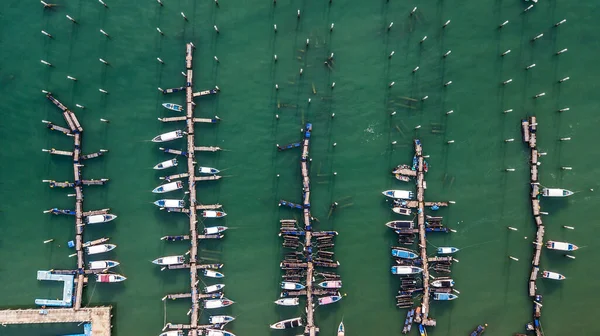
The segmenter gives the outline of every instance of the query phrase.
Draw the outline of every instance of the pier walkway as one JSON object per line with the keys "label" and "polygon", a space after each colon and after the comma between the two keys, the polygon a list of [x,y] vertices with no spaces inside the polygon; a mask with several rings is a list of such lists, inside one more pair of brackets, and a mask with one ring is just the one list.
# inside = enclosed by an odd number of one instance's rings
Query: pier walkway
{"label": "pier walkway", "polygon": [[100,307],[73,309],[58,308],[54,309],[28,309],[0,310],[0,325],[25,324],[65,323],[91,323],[92,327],[91,336],[111,336],[111,306]]}

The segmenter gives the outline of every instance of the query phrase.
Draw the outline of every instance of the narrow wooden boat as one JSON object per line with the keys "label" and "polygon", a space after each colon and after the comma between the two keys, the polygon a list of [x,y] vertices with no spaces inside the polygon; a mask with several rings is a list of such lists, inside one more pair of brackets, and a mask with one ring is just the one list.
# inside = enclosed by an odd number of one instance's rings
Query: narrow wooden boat
{"label": "narrow wooden boat", "polygon": [[162,106],[168,109],[179,112],[182,111],[183,111],[183,107],[181,105],[170,103],[163,103]]}
{"label": "narrow wooden boat", "polygon": [[175,131],[168,132],[157,136],[152,139],[152,142],[164,142],[182,138],[183,137],[183,133],[180,129]]}
{"label": "narrow wooden boat", "polygon": [[328,281],[324,281],[318,284],[319,287],[326,288],[336,289],[342,287],[342,281],[336,280],[330,280]]}
{"label": "narrow wooden boat", "polygon": [[176,166],[178,165],[177,159],[172,159],[170,160],[164,161],[154,166],[153,169],[158,170],[160,170]]}
{"label": "narrow wooden boat", "polygon": [[209,309],[214,309],[219,308],[226,307],[234,303],[235,302],[226,298],[221,298],[223,299],[217,299],[205,300],[204,303],[204,308]]}
{"label": "narrow wooden boat", "polygon": [[398,190],[386,190],[381,193],[387,197],[395,199],[410,199],[414,197],[414,193],[412,191]]}
{"label": "narrow wooden boat", "polygon": [[217,292],[224,288],[226,286],[223,284],[216,284],[214,285],[206,286],[203,290],[204,293],[210,293]]}
{"label": "narrow wooden boat", "polygon": [[217,169],[209,167],[199,167],[199,173],[204,174],[218,174],[220,171]]}
{"label": "narrow wooden boat", "polygon": [[408,208],[399,207],[396,207],[392,208],[393,211],[394,212],[401,215],[407,215],[405,216],[411,215],[412,211],[412,210]]}
{"label": "narrow wooden boat", "polygon": [[221,218],[226,216],[227,215],[226,213],[222,211],[210,210],[206,210],[202,212],[202,216],[205,218]]}
{"label": "narrow wooden boat", "polygon": [[554,188],[543,188],[542,191],[542,196],[547,197],[566,197],[570,196],[574,194],[572,191],[564,189]]}
{"label": "narrow wooden boat", "polygon": [[407,221],[401,220],[397,221],[391,221],[385,224],[388,227],[395,230],[406,229],[412,229],[414,226],[414,221],[410,221],[406,220]]}
{"label": "narrow wooden boat", "polygon": [[274,302],[275,304],[283,306],[297,306],[299,303],[299,298],[282,298],[275,301]]}
{"label": "narrow wooden boat", "polygon": [[399,174],[395,174],[395,178],[400,181],[407,182],[411,181],[410,180],[410,177],[408,176],[403,175]]}
{"label": "narrow wooden boat", "polygon": [[318,298],[318,304],[321,305],[325,305],[337,302],[342,299],[342,296],[338,295],[334,295],[330,296],[327,296]]}
{"label": "narrow wooden boat", "polygon": [[424,271],[423,270],[423,269],[418,267],[408,266],[393,266],[391,269],[392,274],[401,275],[405,275],[418,274]]}
{"label": "narrow wooden boat", "polygon": [[213,227],[206,227],[204,230],[204,234],[206,235],[213,234],[217,234],[223,232],[229,228],[225,226],[215,226]]}
{"label": "narrow wooden boat", "polygon": [[420,336],[427,336],[427,333],[425,327],[421,324],[418,325],[419,329]]}
{"label": "narrow wooden boat", "polygon": [[393,257],[407,259],[414,259],[418,258],[418,254],[412,251],[403,249],[392,249],[391,253]]}
{"label": "narrow wooden boat", "polygon": [[219,272],[213,271],[215,270],[206,269],[203,271],[203,275],[207,277],[216,278],[224,278],[224,274]]}
{"label": "narrow wooden boat", "polygon": [[174,265],[183,264],[185,261],[185,257],[182,255],[175,255],[173,256],[167,256],[159,258],[156,259],[151,262],[155,264],[163,266]]}
{"label": "narrow wooden boat", "polygon": [[438,247],[437,252],[439,254],[452,254],[459,251],[459,249],[455,247]]}
{"label": "narrow wooden boat", "polygon": [[181,208],[185,207],[185,203],[184,200],[168,199],[161,199],[154,202],[155,205],[162,208]]}
{"label": "narrow wooden boat", "polygon": [[339,325],[337,331],[337,336],[344,336],[345,334],[345,328],[342,320]]}
{"label": "narrow wooden boat", "polygon": [[104,283],[108,283],[121,282],[126,280],[127,278],[126,277],[119,274],[96,274],[96,281],[99,282]]}
{"label": "narrow wooden boat", "polygon": [[88,269],[93,270],[103,270],[118,266],[120,263],[116,261],[108,260],[103,260],[99,261],[92,261],[88,263]]}
{"label": "narrow wooden boat", "polygon": [[573,251],[578,250],[578,246],[575,245],[570,243],[565,242],[549,241],[545,244],[548,249],[564,251]]}
{"label": "narrow wooden boat", "polygon": [[153,193],[164,193],[180,189],[184,188],[183,187],[183,182],[179,181],[175,181],[168,183],[164,184],[157,187],[152,190]]}
{"label": "narrow wooden boat", "polygon": [[113,220],[117,218],[117,216],[112,214],[103,214],[99,215],[93,215],[85,217],[85,220],[84,220],[86,224],[92,224],[105,223]]}
{"label": "narrow wooden boat", "polygon": [[87,247],[85,248],[86,252],[88,255],[92,255],[96,254],[103,253],[113,250],[117,246],[114,244],[99,244],[101,245],[96,245]]}
{"label": "narrow wooden boat", "polygon": [[567,278],[563,275],[555,272],[547,271],[543,271],[542,277],[544,278],[556,280],[563,280]]}
{"label": "narrow wooden boat", "polygon": [[209,316],[209,323],[212,324],[217,324],[224,325],[235,320],[235,317],[230,316],[226,315],[217,315],[213,316]]}
{"label": "narrow wooden boat", "polygon": [[270,326],[271,329],[275,329],[280,330],[294,328],[298,327],[303,325],[302,319],[301,317],[298,317],[294,318],[280,321],[271,325]]}
{"label": "narrow wooden boat", "polygon": [[433,287],[440,288],[450,288],[454,286],[455,282],[451,279],[438,279],[431,282],[430,281],[430,285]]}
{"label": "narrow wooden boat", "polygon": [[403,164],[398,166],[392,170],[392,174],[397,175],[395,174],[400,174],[401,171],[405,170],[409,170],[412,168],[409,165]]}
{"label": "narrow wooden boat", "polygon": [[435,293],[433,294],[433,298],[434,300],[443,301],[447,301],[457,299],[458,297],[457,295],[449,293]]}
{"label": "narrow wooden boat", "polygon": [[293,282],[284,281],[282,282],[281,283],[281,288],[287,290],[301,290],[305,288],[305,285],[299,283]]}

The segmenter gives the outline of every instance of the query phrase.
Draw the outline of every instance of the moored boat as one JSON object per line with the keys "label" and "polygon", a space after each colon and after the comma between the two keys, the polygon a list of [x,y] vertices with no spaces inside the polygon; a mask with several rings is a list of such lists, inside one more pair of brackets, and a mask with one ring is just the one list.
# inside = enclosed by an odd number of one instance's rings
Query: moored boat
{"label": "moored boat", "polygon": [[204,308],[209,309],[214,309],[219,308],[226,307],[234,303],[235,302],[226,298],[221,298],[223,299],[217,299],[205,300],[204,303]]}
{"label": "moored boat", "polygon": [[392,174],[397,175],[395,174],[399,174],[404,170],[410,170],[411,168],[411,166],[404,164],[400,164],[402,165],[399,165],[395,168],[392,170]]}
{"label": "moored boat", "polygon": [[213,316],[209,316],[209,323],[212,324],[218,324],[223,325],[233,321],[234,319],[235,321],[235,317],[230,316],[226,315],[217,315]]}
{"label": "moored boat", "polygon": [[226,213],[222,211],[210,210],[206,210],[202,212],[202,216],[205,218],[221,218],[226,216],[227,215]]}
{"label": "moored boat", "polygon": [[282,282],[281,283],[281,288],[287,290],[301,290],[305,288],[305,285],[299,283],[293,282],[284,281]]}
{"label": "moored boat", "polygon": [[218,174],[220,171],[217,169],[209,167],[199,167],[199,173],[204,174]]}
{"label": "moored boat", "polygon": [[419,329],[420,336],[427,336],[427,333],[425,327],[421,324],[418,325]]}
{"label": "moored boat", "polygon": [[206,336],[235,336],[234,334],[230,332],[225,330],[211,329],[206,329]]}
{"label": "moored boat", "polygon": [[445,301],[453,300],[458,298],[458,296],[454,294],[448,293],[435,293],[434,292],[433,297],[434,300]]}
{"label": "moored boat", "polygon": [[162,106],[168,109],[179,112],[182,111],[183,111],[183,107],[181,105],[170,103],[163,103]]}
{"label": "moored boat", "polygon": [[175,181],[168,183],[164,184],[157,187],[152,190],[153,193],[164,193],[180,189],[184,188],[183,187],[183,182],[179,181]]}
{"label": "moored boat", "polygon": [[547,197],[566,197],[570,196],[574,194],[572,191],[564,189],[556,188],[543,188],[542,191],[542,196]]}
{"label": "moored boat", "polygon": [[437,252],[439,254],[452,254],[459,251],[459,249],[455,247],[438,247]]}
{"label": "moored boat", "polygon": [[283,306],[297,306],[299,303],[299,298],[282,298],[275,301],[274,302],[275,304]]}
{"label": "moored boat", "polygon": [[419,274],[423,272],[423,269],[418,267],[408,266],[393,266],[391,269],[392,274],[401,275]]}
{"label": "moored boat", "polygon": [[183,264],[185,261],[185,257],[182,255],[175,255],[173,256],[167,256],[159,258],[156,259],[151,262],[155,264],[163,266],[174,265]]}
{"label": "moored boat", "polygon": [[96,274],[96,281],[99,282],[104,283],[108,283],[121,282],[126,280],[127,278],[126,277],[119,274]]}
{"label": "moored boat", "polygon": [[563,275],[555,272],[547,271],[543,271],[542,276],[544,278],[556,280],[563,280],[567,278]]}
{"label": "moored boat", "polygon": [[393,257],[407,259],[414,259],[418,258],[418,254],[412,251],[405,249],[399,249],[393,248],[395,249],[392,249],[391,253]]}
{"label": "moored boat", "polygon": [[280,330],[294,328],[298,327],[303,325],[301,317],[298,317],[294,318],[280,321],[271,325],[270,326],[271,329],[275,329]]}
{"label": "moored boat", "polygon": [[407,182],[411,181],[410,180],[410,177],[403,175],[399,174],[395,174],[395,178],[400,181]]}
{"label": "moored boat", "polygon": [[182,208],[186,205],[185,204],[184,200],[170,199],[161,199],[154,202],[155,205],[162,208]]}
{"label": "moored boat", "polygon": [[117,218],[117,216],[112,214],[101,214],[99,215],[93,215],[85,217],[85,223],[88,224],[95,224],[108,222],[113,220]]}
{"label": "moored boat", "polygon": [[387,190],[382,192],[382,194],[390,198],[397,199],[409,199],[413,198],[414,194],[412,191],[398,190]]}
{"label": "moored boat", "polygon": [[184,336],[184,332],[180,330],[173,330],[169,331],[163,332],[158,336]]}
{"label": "moored boat", "polygon": [[578,249],[578,246],[575,245],[570,243],[565,242],[549,241],[545,244],[548,249],[564,251],[574,251]]}
{"label": "moored boat", "polygon": [[203,290],[204,293],[211,293],[219,291],[225,287],[225,285],[223,284],[216,284],[214,285],[206,286]]}
{"label": "moored boat", "polygon": [[207,277],[216,278],[223,278],[224,276],[224,274],[213,270],[207,269],[206,269],[203,271],[203,275]]}
{"label": "moored boat", "polygon": [[488,325],[486,324],[482,325],[480,325],[469,335],[472,336],[479,336],[483,334],[483,333],[486,329]]}
{"label": "moored boat", "polygon": [[118,266],[120,263],[116,261],[108,260],[104,260],[100,261],[92,261],[88,263],[88,268],[91,270],[103,270]]}
{"label": "moored boat", "polygon": [[113,250],[117,246],[114,244],[99,244],[101,245],[96,245],[87,247],[85,248],[88,255],[103,253]]}
{"label": "moored boat", "polygon": [[160,170],[176,166],[178,165],[177,159],[172,159],[170,160],[164,161],[154,166],[153,169],[158,170]]}
{"label": "moored boat", "polygon": [[318,298],[318,304],[321,305],[325,305],[337,302],[340,300],[341,300],[342,296],[338,295],[333,295],[331,296],[327,296]]}
{"label": "moored boat", "polygon": [[391,221],[385,224],[388,227],[395,230],[404,229],[412,229],[414,226],[414,221],[410,221],[406,220],[407,221],[400,220],[398,221]]}
{"label": "moored boat", "polygon": [[454,286],[455,282],[451,279],[437,279],[432,281],[431,280],[430,284],[432,287],[441,288],[449,288]]}
{"label": "moored boat", "polygon": [[222,232],[228,229],[228,227],[224,226],[215,226],[213,227],[206,227],[204,230],[204,234],[206,235],[213,234],[217,234]]}
{"label": "moored boat", "polygon": [[337,331],[337,336],[344,336],[345,334],[345,328],[342,320],[339,325]]}
{"label": "moored boat", "polygon": [[392,208],[393,211],[394,212],[401,215],[407,215],[405,216],[411,215],[412,211],[412,210],[408,208],[399,207],[396,207]]}
{"label": "moored boat", "polygon": [[318,286],[323,288],[334,289],[341,288],[342,286],[342,281],[338,280],[331,280],[327,281],[324,281],[318,284]]}
{"label": "moored boat", "polygon": [[168,132],[157,136],[152,139],[152,142],[164,142],[182,138],[183,137],[183,133],[180,129],[175,131]]}

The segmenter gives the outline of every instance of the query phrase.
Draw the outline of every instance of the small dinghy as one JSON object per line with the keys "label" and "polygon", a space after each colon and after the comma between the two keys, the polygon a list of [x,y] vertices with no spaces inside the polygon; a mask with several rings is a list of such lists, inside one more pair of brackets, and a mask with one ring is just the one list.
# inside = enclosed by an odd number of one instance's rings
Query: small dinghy
{"label": "small dinghy", "polygon": [[391,253],[393,257],[405,259],[414,259],[418,258],[418,254],[412,251],[403,249],[399,249],[393,248],[395,249],[392,249]]}
{"label": "small dinghy", "polygon": [[213,227],[206,227],[204,230],[204,234],[206,235],[213,234],[217,234],[225,231],[229,228],[225,226],[215,226]]}
{"label": "small dinghy", "polygon": [[235,302],[226,298],[225,298],[220,299],[204,300],[204,308],[209,309],[214,309],[219,308],[226,307],[234,303]]}
{"label": "small dinghy", "polygon": [[202,212],[202,216],[205,218],[221,218],[226,216],[227,215],[226,213],[222,211],[210,210],[206,210]]}
{"label": "small dinghy", "polygon": [[440,288],[450,288],[454,286],[455,282],[451,279],[438,279],[431,282],[430,281],[430,285],[433,287]]}
{"label": "small dinghy", "polygon": [[318,299],[318,304],[321,305],[325,305],[337,302],[342,299],[342,296],[338,295],[333,295],[331,296],[327,296],[319,298]]}
{"label": "small dinghy", "polygon": [[173,131],[162,134],[157,136],[152,139],[152,142],[164,142],[182,138],[184,133],[180,130],[175,130],[177,131]]}
{"label": "small dinghy", "polygon": [[555,272],[547,271],[543,271],[542,277],[544,278],[556,280],[563,280],[567,278],[563,275]]}
{"label": "small dinghy", "polygon": [[186,205],[185,204],[184,200],[168,199],[161,199],[154,202],[155,205],[162,208],[182,208]]}
{"label": "small dinghy", "polygon": [[218,174],[220,171],[217,169],[209,167],[199,167],[199,173],[204,174]]}
{"label": "small dinghy", "polygon": [[226,286],[223,284],[214,284],[216,285],[211,285],[204,288],[203,291],[205,293],[210,293],[217,292],[224,288]]}
{"label": "small dinghy", "polygon": [[235,317],[230,316],[226,315],[218,315],[214,316],[209,316],[209,323],[212,324],[217,324],[224,325],[235,320]]}
{"label": "small dinghy", "polygon": [[543,188],[542,191],[542,195],[545,197],[566,197],[570,196],[574,194],[573,192],[565,189],[553,188]]}
{"label": "small dinghy", "polygon": [[273,302],[276,304],[282,306],[295,306],[299,305],[299,298],[282,298],[275,301]]}
{"label": "small dinghy", "polygon": [[301,317],[298,317],[294,318],[280,321],[274,324],[270,325],[270,328],[273,329],[281,330],[286,329],[295,328],[303,325]]}
{"label": "small dinghy", "polygon": [[472,336],[481,336],[484,332],[486,329],[488,325],[486,324],[482,325],[480,325],[469,335]]}
{"label": "small dinghy", "polygon": [[118,266],[120,263],[116,261],[108,260],[104,260],[100,261],[92,261],[88,263],[88,268],[91,270],[103,270]]}
{"label": "small dinghy", "polygon": [[176,166],[178,165],[177,159],[172,159],[170,160],[164,161],[158,164],[153,167],[156,170],[160,170]]}
{"label": "small dinghy", "polygon": [[387,190],[382,192],[382,194],[390,198],[397,199],[410,199],[414,197],[414,193],[412,191],[398,190]]}
{"label": "small dinghy", "polygon": [[108,283],[121,282],[126,280],[127,278],[126,277],[119,274],[96,274],[96,281],[99,282],[104,283]]}
{"label": "small dinghy", "polygon": [[459,251],[459,249],[455,247],[438,247],[437,252],[439,254],[452,254]]}
{"label": "small dinghy", "polygon": [[345,334],[345,328],[342,320],[339,325],[337,331],[337,336],[344,336]]}
{"label": "small dinghy", "polygon": [[102,214],[100,215],[93,215],[85,217],[85,223],[88,224],[92,224],[105,223],[113,220],[117,218],[117,216],[112,214]]}
{"label": "small dinghy", "polygon": [[414,227],[414,222],[412,221],[405,221],[399,220],[401,221],[391,221],[385,224],[388,227],[395,230],[410,229]]}
{"label": "small dinghy", "polygon": [[206,329],[206,331],[205,335],[208,336],[236,336],[236,335],[228,331],[215,329]]}
{"label": "small dinghy", "polygon": [[180,330],[170,330],[172,331],[167,331],[160,334],[159,336],[184,336],[184,332]]}
{"label": "small dinghy", "polygon": [[434,300],[445,301],[453,300],[458,298],[458,296],[454,294],[448,293],[435,293],[434,292],[433,297]]}
{"label": "small dinghy", "polygon": [[115,244],[99,244],[101,245],[97,245],[86,247],[85,249],[87,254],[90,255],[98,254],[107,252],[112,250],[117,247],[116,246]]}
{"label": "small dinghy", "polygon": [[411,215],[412,211],[412,210],[408,208],[399,207],[396,207],[392,208],[393,211],[394,212],[401,215],[407,215],[405,216]]}
{"label": "small dinghy", "polygon": [[283,281],[282,283],[281,281],[281,288],[287,290],[301,290],[305,288],[305,285],[299,283]]}
{"label": "small dinghy", "polygon": [[401,275],[405,275],[418,274],[424,271],[423,270],[423,269],[418,267],[408,266],[393,266],[391,269],[392,274]]}
{"label": "small dinghy", "polygon": [[575,245],[570,243],[565,242],[549,241],[545,244],[548,249],[564,251],[574,251],[578,249],[578,246]]}
{"label": "small dinghy", "polygon": [[319,287],[330,289],[337,289],[342,287],[342,281],[336,280],[330,280],[328,281],[324,281],[318,284]]}
{"label": "small dinghy", "polygon": [[161,185],[157,187],[152,190],[153,193],[164,193],[180,189],[184,188],[183,187],[183,182],[179,181],[174,181],[176,182],[172,182]]}
{"label": "small dinghy", "polygon": [[207,269],[206,268],[203,272],[203,275],[207,277],[216,278],[224,278],[224,274],[221,273],[213,270]]}
{"label": "small dinghy", "polygon": [[151,262],[154,264],[164,266],[172,265],[176,265],[183,264],[185,261],[185,257],[182,255],[176,255],[174,256],[167,256],[159,258],[156,259]]}
{"label": "small dinghy", "polygon": [[170,103],[163,103],[162,106],[168,109],[179,112],[182,111],[183,111],[183,107],[181,105]]}

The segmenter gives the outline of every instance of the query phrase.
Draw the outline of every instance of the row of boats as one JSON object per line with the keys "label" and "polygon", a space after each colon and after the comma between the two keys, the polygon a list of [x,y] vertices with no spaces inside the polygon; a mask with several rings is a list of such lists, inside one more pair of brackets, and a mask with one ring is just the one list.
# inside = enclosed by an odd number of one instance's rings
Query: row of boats
{"label": "row of boats", "polygon": [[[175,158],[168,160],[159,163],[154,166],[153,169],[157,170],[161,170],[169,168],[178,166],[178,160]],[[198,167],[198,171],[201,175],[202,174],[212,175],[220,173],[220,170],[210,167]]]}

